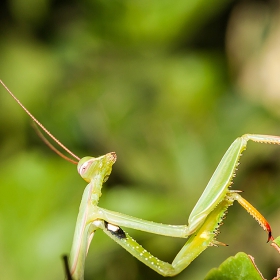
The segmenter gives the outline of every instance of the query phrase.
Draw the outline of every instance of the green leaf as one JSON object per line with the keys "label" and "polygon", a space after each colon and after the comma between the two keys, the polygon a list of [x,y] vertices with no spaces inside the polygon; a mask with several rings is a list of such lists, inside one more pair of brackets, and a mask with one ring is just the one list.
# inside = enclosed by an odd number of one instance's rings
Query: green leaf
{"label": "green leaf", "polygon": [[278,252],[279,254],[280,252],[280,237],[279,235],[276,239],[275,238],[271,244],[271,246],[275,248]]}
{"label": "green leaf", "polygon": [[258,270],[255,264],[254,263],[253,258],[242,252],[238,252],[234,257],[230,257],[225,261],[221,264],[219,268],[214,268],[210,270],[205,279],[208,280],[216,280],[220,279],[225,280],[233,280],[240,279],[238,280],[247,279],[256,279],[256,280],[260,279],[260,280],[264,279]]}

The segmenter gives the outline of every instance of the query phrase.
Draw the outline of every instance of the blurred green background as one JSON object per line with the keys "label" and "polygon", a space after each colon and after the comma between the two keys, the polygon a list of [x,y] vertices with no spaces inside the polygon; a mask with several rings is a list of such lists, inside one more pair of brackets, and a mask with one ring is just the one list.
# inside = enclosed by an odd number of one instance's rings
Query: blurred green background
{"label": "blurred green background", "polygon": [[[97,156],[112,151],[117,152],[118,158],[110,178],[104,187],[100,206],[149,220],[172,224],[186,224],[188,216],[226,150],[235,138],[245,133],[280,134],[280,35],[279,7],[276,1],[249,1],[161,0],[145,1],[117,0],[113,1],[87,0],[81,1],[11,0],[3,2],[1,10],[0,41],[0,77],[29,110],[60,140],[80,157],[88,155]],[[0,98],[0,279],[63,279],[62,253],[69,253],[81,196],[86,184],[78,175],[75,166],[63,160],[45,146],[30,126],[30,119],[2,87]],[[266,278],[272,279],[279,264],[279,256],[266,242],[266,234],[250,216],[237,204],[230,208],[218,239],[230,247],[209,248],[175,279],[203,279],[209,269],[219,265],[224,259],[241,251],[251,254]],[[243,156],[233,189],[245,190],[244,196],[267,217],[273,228],[275,236],[280,235],[279,217],[280,213],[280,147],[250,143],[247,151]],[[86,279],[112,280],[164,279],[140,263],[101,232],[97,232],[91,245],[86,265]],[[184,243],[183,239],[168,238],[134,231],[129,231],[140,243],[159,258],[171,262]]]}

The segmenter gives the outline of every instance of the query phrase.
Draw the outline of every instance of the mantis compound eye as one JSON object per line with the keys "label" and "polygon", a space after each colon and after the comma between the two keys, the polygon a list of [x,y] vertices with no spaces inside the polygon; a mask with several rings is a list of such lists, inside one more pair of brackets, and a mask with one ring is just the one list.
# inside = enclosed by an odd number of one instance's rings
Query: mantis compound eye
{"label": "mantis compound eye", "polygon": [[89,160],[85,162],[80,166],[80,167],[78,171],[78,172],[81,176],[86,173],[86,170],[87,172],[89,165],[90,167],[91,161]]}

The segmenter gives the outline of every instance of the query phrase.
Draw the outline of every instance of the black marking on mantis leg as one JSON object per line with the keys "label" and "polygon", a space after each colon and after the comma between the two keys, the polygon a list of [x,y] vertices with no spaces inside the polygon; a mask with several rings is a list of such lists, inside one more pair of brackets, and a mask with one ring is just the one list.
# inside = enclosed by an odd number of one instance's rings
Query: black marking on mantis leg
{"label": "black marking on mantis leg", "polygon": [[105,228],[113,235],[119,238],[119,239],[123,239],[126,238],[126,235],[124,231],[118,226],[111,224],[106,221],[104,221]]}

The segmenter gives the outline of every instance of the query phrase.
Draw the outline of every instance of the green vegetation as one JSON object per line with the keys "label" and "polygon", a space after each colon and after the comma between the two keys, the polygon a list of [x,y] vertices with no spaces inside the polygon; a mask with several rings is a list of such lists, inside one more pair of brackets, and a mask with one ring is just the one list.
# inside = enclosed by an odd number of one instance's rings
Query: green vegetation
{"label": "green vegetation", "polygon": [[[225,151],[235,138],[245,133],[280,134],[279,93],[274,64],[278,57],[273,51],[279,46],[273,39],[278,26],[269,7],[252,3],[248,13],[247,6],[226,1],[178,0],[131,1],[127,0],[103,1],[30,1],[9,1],[1,10],[0,77],[29,110],[62,142],[79,156],[98,156],[114,150],[118,156],[109,180],[105,185],[100,206],[109,209],[154,221],[175,224],[185,224],[192,209]],[[58,157],[43,144],[30,125],[30,120],[3,88],[0,93],[0,263],[1,279],[63,279],[62,254],[70,252],[76,218],[85,182],[79,177],[75,166]],[[209,248],[175,279],[203,279],[211,268],[217,267],[226,259],[242,251],[253,256],[265,278],[270,279],[275,276],[279,261],[279,253],[266,243],[266,234],[250,216],[238,205],[234,205],[230,210],[217,240],[231,245],[227,247]],[[232,188],[246,191],[242,195],[261,211],[271,224],[275,236],[279,235],[280,195],[280,147],[250,143],[243,157]],[[143,265],[99,231],[91,245],[86,266],[86,280],[113,280],[164,279]],[[185,241],[131,231],[131,235],[154,254],[167,261],[171,260]],[[266,60],[268,54],[272,54],[272,60]]]}

